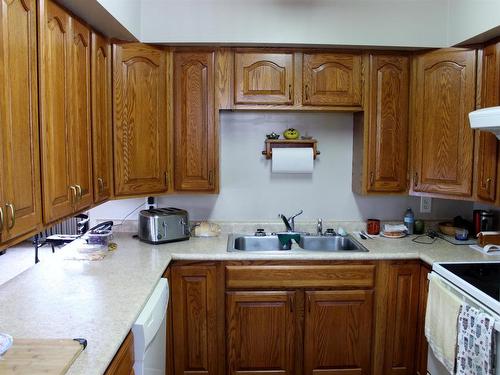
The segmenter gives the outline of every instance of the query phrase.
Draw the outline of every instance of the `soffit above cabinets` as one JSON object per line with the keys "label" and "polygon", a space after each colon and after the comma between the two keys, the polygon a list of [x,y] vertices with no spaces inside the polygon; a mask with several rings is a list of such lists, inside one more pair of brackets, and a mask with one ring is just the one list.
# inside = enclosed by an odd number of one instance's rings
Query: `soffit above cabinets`
{"label": "soffit above cabinets", "polygon": [[106,35],[117,39],[136,40],[147,43],[172,44],[280,45],[351,46],[407,48],[418,48],[447,47],[475,41],[500,35],[500,2],[489,0],[251,0],[58,0],[62,4]]}

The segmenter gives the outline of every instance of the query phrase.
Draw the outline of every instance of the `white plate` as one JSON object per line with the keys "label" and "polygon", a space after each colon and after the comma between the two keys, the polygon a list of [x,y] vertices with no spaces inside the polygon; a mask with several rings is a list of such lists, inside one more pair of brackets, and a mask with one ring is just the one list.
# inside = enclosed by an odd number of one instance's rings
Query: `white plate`
{"label": "white plate", "polygon": [[383,233],[385,232],[380,232],[380,236],[386,238],[397,239],[402,238],[407,236],[407,234],[408,233],[404,232],[400,235],[396,236],[388,236]]}
{"label": "white plate", "polygon": [[4,354],[12,345],[13,341],[13,338],[9,335],[2,333],[0,333],[0,356]]}

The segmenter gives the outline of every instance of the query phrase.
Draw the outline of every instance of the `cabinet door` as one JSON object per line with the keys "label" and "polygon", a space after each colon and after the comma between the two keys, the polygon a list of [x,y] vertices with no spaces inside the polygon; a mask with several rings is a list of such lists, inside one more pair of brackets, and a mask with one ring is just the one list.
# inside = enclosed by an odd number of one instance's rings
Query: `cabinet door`
{"label": "cabinet door", "polygon": [[112,127],[111,86],[111,46],[105,38],[93,32],[92,35],[92,46],[91,51],[92,55],[91,66],[92,112],[92,131],[93,153],[93,178],[94,202],[99,203],[109,199],[111,195],[112,174]]}
{"label": "cabinet door", "polygon": [[39,140],[37,84],[36,1],[32,0],[3,1],[0,10],[0,17],[2,21],[0,28],[0,65],[1,69],[0,92],[2,106],[0,108],[1,127],[0,132],[0,155],[3,151],[4,163],[0,171],[5,198],[0,200],[1,207],[4,214],[4,227],[3,240],[11,239],[35,230],[41,222],[40,172],[39,167]]}
{"label": "cabinet door", "polygon": [[428,290],[428,275],[431,271],[430,266],[422,264],[420,267],[419,292],[418,319],[417,344],[416,353],[416,375],[427,375],[427,367],[428,345],[425,335],[425,318]]}
{"label": "cabinet door", "polygon": [[174,335],[174,361],[175,375],[203,374],[212,375],[217,374],[217,360],[218,352],[216,343],[217,339],[216,266],[181,266],[172,268],[172,311]]}
{"label": "cabinet door", "polygon": [[69,106],[70,110],[69,116],[71,129],[71,143],[72,147],[71,152],[72,180],[77,189],[77,198],[75,204],[75,209],[79,211],[90,206],[93,201],[92,164],[90,107],[90,34],[88,28],[76,20],[71,17],[70,60],[70,102]]}
{"label": "cabinet door", "polygon": [[369,117],[365,123],[368,129],[368,148],[367,155],[368,171],[367,192],[404,192],[407,188],[408,126],[409,67],[409,57],[392,55],[370,55],[369,68],[369,101],[365,115]]}
{"label": "cabinet door", "polygon": [[475,50],[459,49],[451,49],[431,52],[415,57],[412,117],[414,124],[414,158],[412,191],[459,197],[472,197],[473,133],[468,122],[468,113],[475,109],[476,54]]}
{"label": "cabinet door", "polygon": [[354,290],[352,291],[312,291],[306,292],[306,303],[304,343],[304,374],[309,375],[325,373],[333,375],[339,374],[364,375],[370,374],[370,367],[373,309],[373,290]]}
{"label": "cabinet door", "polygon": [[275,375],[281,375],[294,374],[295,320],[295,292],[289,291],[278,291],[268,292],[264,291],[254,292],[230,292],[226,293],[227,324],[226,328],[227,336],[227,359],[229,375],[254,375],[258,374]]}
{"label": "cabinet door", "polygon": [[[477,198],[485,201],[494,202],[496,198],[497,182],[497,139],[495,135],[489,132],[477,131],[476,144],[477,144],[476,177],[476,186]],[[481,103],[481,107],[499,106],[500,102],[500,43],[497,43],[484,48],[482,66]]]}
{"label": "cabinet door", "polygon": [[404,375],[409,375],[414,373],[416,347],[418,310],[419,298],[420,265],[416,263],[414,264],[391,265],[388,286],[389,290],[387,304],[387,318],[384,369],[384,374]]}
{"label": "cabinet door", "polygon": [[112,361],[106,370],[104,375],[134,375],[135,373],[133,368],[134,364],[134,338],[132,332],[129,332]]}
{"label": "cabinet door", "polygon": [[294,62],[294,58],[292,53],[261,53],[235,52],[235,104],[293,104]]}
{"label": "cabinet door", "polygon": [[175,131],[175,176],[174,181],[176,190],[183,191],[215,191],[215,181],[217,174],[215,163],[217,159],[217,147],[215,123],[214,100],[214,52],[193,53],[189,52],[181,52],[174,55],[174,92],[175,110],[174,115]]}
{"label": "cabinet door", "polygon": [[120,196],[159,193],[167,191],[167,164],[168,158],[167,121],[166,110],[167,106],[166,87],[167,74],[165,53],[163,49],[140,44],[130,44],[114,45],[114,68],[113,72],[114,90],[113,100],[114,122],[114,147],[115,195]]}
{"label": "cabinet door", "polygon": [[71,164],[70,153],[73,152],[71,142],[68,116],[69,110],[69,96],[70,74],[69,62],[70,46],[70,16],[51,0],[40,0],[39,47],[41,57],[39,61],[40,83],[40,122],[43,193],[43,204],[44,222],[49,223],[72,213],[74,196],[71,189]]}
{"label": "cabinet door", "polygon": [[336,106],[352,106],[361,105],[361,55],[356,54],[338,53],[319,53],[317,54],[304,54],[303,59],[303,103],[307,105]]}

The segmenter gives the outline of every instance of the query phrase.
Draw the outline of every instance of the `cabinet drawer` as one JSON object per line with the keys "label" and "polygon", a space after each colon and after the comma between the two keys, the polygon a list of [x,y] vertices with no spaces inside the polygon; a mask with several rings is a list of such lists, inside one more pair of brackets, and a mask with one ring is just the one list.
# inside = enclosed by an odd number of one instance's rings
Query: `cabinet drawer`
{"label": "cabinet drawer", "polygon": [[375,265],[367,264],[359,265],[314,265],[308,266],[300,265],[294,266],[278,265],[256,266],[225,266],[227,288],[308,288],[372,288],[374,285]]}

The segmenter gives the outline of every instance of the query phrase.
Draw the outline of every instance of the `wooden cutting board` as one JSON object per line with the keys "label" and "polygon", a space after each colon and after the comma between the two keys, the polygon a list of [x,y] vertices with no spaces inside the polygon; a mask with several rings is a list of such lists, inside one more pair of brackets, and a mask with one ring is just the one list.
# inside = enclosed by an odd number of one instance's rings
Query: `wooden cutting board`
{"label": "wooden cutting board", "polygon": [[84,348],[80,343],[71,339],[15,339],[12,346],[3,356],[0,360],[0,374],[5,375],[20,375],[65,374],[69,368]]}

